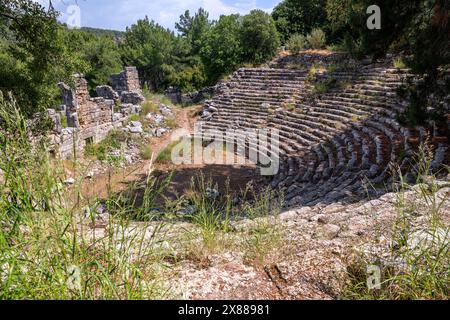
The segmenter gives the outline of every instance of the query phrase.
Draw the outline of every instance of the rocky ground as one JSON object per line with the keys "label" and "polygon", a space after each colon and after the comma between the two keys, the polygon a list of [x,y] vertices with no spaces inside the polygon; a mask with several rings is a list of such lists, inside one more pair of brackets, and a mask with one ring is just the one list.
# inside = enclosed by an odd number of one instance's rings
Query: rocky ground
{"label": "rocky ground", "polygon": [[[369,256],[384,256],[387,262],[391,261],[390,253],[393,245],[392,238],[392,225],[399,217],[397,201],[399,194],[389,193],[375,200],[348,205],[338,203],[324,206],[306,207],[284,212],[278,218],[278,222],[282,227],[282,239],[261,263],[250,262],[246,260],[244,252],[230,248],[219,254],[213,254],[207,258],[207,264],[187,260],[175,266],[173,276],[170,280],[172,288],[185,298],[192,299],[335,299],[339,297],[343,284],[342,280],[351,259],[356,254],[365,254]],[[415,215],[412,221],[412,234],[408,244],[412,250],[424,240],[423,235],[428,224],[430,206],[417,196],[418,186],[404,194],[405,200],[415,206]],[[446,227],[441,228],[445,237],[440,240],[449,242],[450,210],[450,181],[441,182],[446,185],[436,193],[436,199],[443,203],[440,213]],[[242,221],[235,224],[237,229],[252,230],[253,221]]]}
{"label": "rocky ground", "polygon": [[[159,221],[150,224],[136,223],[128,230],[130,237],[139,229],[144,231],[149,239],[165,252],[164,265],[159,276],[170,298],[197,299],[247,299],[251,300],[268,299],[340,299],[346,282],[347,270],[355,258],[364,257],[383,268],[402,264],[401,258],[393,255],[393,249],[397,245],[393,227],[400,218],[400,211],[407,212],[409,224],[408,250],[413,250],[432,241],[448,243],[450,239],[450,179],[435,182],[439,189],[432,197],[424,198],[421,193],[429,187],[420,184],[400,193],[387,193],[377,199],[351,204],[339,203],[287,210],[274,217],[267,218],[234,220],[230,232],[216,232],[213,244],[206,245],[200,226],[184,222],[164,222],[161,230]],[[430,238],[431,220],[435,206],[439,207],[439,218],[442,223],[437,230],[438,239]],[[107,230],[106,223],[100,223],[94,228],[98,238]],[[159,230],[160,239],[155,241],[155,230]],[[262,223],[266,229],[261,231]],[[259,234],[262,238],[254,238]]]}

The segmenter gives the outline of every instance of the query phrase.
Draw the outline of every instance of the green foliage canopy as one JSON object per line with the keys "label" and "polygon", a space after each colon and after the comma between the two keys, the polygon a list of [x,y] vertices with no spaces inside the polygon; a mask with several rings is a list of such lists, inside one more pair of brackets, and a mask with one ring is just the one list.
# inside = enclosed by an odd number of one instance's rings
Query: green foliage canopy
{"label": "green foliage canopy", "polygon": [[253,10],[247,15],[243,17],[242,21],[241,38],[243,50],[244,61],[254,63],[261,63],[268,60],[274,56],[280,44],[279,36],[273,18],[265,12],[261,10]]}
{"label": "green foliage canopy", "polygon": [[241,24],[241,17],[238,15],[221,16],[221,17],[209,32],[205,35],[201,52],[200,52],[207,76],[211,83],[215,82],[221,75],[230,73],[237,68],[242,61],[242,55],[243,49],[240,36]]}
{"label": "green foliage canopy", "polygon": [[48,12],[39,4],[31,0],[0,0],[0,49],[0,90],[13,92],[21,107],[23,112],[28,116],[45,109],[54,106],[56,98],[59,92],[56,85],[60,81],[68,81],[81,63],[64,44],[64,29],[57,21],[57,13],[53,11]]}
{"label": "green foliage canopy", "polygon": [[275,21],[277,29],[280,34],[282,42],[285,43],[292,35],[297,34],[305,35],[311,32],[315,28],[319,28],[326,29],[324,25],[327,25],[327,14],[325,9],[327,0],[284,0],[274,8],[272,16]]}

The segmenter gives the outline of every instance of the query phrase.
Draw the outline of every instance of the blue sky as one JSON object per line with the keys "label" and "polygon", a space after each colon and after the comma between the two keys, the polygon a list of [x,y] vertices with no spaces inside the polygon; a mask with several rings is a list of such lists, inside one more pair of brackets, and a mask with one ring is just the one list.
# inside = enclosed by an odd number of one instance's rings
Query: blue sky
{"label": "blue sky", "polygon": [[[61,19],[63,22],[68,19],[69,15],[67,13],[71,5],[77,3],[80,8],[81,25],[84,26],[108,29],[123,30],[141,18],[147,16],[164,26],[173,29],[175,23],[183,12],[188,9],[192,12],[201,7],[205,8],[210,14],[210,18],[218,18],[221,14],[242,13],[246,13],[253,9],[258,8],[270,12],[276,4],[282,0],[52,0],[55,8],[62,13]],[[49,0],[35,0],[46,6]]]}

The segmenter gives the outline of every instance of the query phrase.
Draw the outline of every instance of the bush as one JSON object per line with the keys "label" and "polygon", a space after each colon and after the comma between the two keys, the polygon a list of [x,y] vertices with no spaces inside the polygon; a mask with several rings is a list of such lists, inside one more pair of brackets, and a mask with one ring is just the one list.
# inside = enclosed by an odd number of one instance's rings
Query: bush
{"label": "bush", "polygon": [[263,63],[271,59],[275,55],[280,44],[279,34],[276,29],[275,23],[272,17],[268,14],[261,10],[253,10],[242,19],[241,38],[241,45],[243,45],[244,57],[245,62],[256,63],[256,64]]}
{"label": "bush", "polygon": [[141,148],[140,153],[141,157],[145,160],[150,160],[152,157],[153,153],[151,147],[147,145],[143,145]]}
{"label": "bush", "polygon": [[142,112],[145,116],[146,115],[149,113],[156,113],[160,110],[159,109],[158,105],[151,101],[146,101],[142,106]]}
{"label": "bush", "polygon": [[314,29],[307,37],[307,41],[309,45],[312,49],[323,49],[326,45],[326,36],[324,32],[320,29]]}
{"label": "bush", "polygon": [[129,117],[129,121],[140,121],[141,119],[140,115],[138,114],[134,114]]}
{"label": "bush", "polygon": [[171,129],[177,128],[178,126],[177,122],[175,118],[167,118],[165,121],[166,126]]}
{"label": "bush", "polygon": [[398,69],[403,69],[407,68],[407,66],[403,59],[401,57],[397,57],[399,58],[396,58],[393,62],[395,68]]}
{"label": "bush", "polygon": [[300,34],[294,34],[289,40],[287,44],[288,51],[289,49],[291,53],[292,54],[298,54],[303,50],[307,48],[308,44],[306,37]]}
{"label": "bush", "polygon": [[61,116],[61,124],[62,128],[66,128],[68,127],[68,123],[67,116],[63,115],[65,116]]}
{"label": "bush", "polygon": [[85,155],[90,156],[96,157],[98,160],[103,161],[107,160],[108,156],[108,153],[114,150],[120,150],[122,143],[127,141],[128,137],[126,133],[119,131],[111,131],[106,138],[97,144],[87,144],[85,148]]}

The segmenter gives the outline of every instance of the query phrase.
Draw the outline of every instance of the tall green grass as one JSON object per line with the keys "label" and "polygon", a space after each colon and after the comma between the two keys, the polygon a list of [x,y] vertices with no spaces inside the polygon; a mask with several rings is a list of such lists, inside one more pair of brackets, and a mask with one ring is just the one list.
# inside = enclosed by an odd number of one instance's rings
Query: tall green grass
{"label": "tall green grass", "polygon": [[[448,299],[450,295],[450,229],[444,221],[449,201],[448,193],[438,193],[444,187],[449,187],[450,183],[446,185],[437,182],[436,177],[431,171],[431,165],[433,154],[427,145],[422,145],[416,155],[414,161],[414,166],[416,174],[416,184],[412,186],[406,183],[404,174],[397,167],[396,172],[397,179],[393,186],[396,193],[394,204],[396,215],[392,228],[385,233],[390,236],[390,247],[382,246],[376,243],[370,243],[376,253],[358,254],[348,266],[347,283],[343,293],[343,298],[350,299],[380,299],[417,300]],[[372,265],[377,265],[381,271],[381,288],[371,290],[367,285],[367,268]]]}
{"label": "tall green grass", "polygon": [[[0,299],[150,299],[167,297],[168,290],[161,284],[158,272],[163,264],[164,250],[159,244],[161,224],[136,226],[122,214],[100,218],[96,213],[99,201],[89,202],[81,197],[80,190],[82,181],[70,189],[63,186],[58,174],[60,166],[49,159],[45,139],[33,144],[29,142],[30,130],[30,123],[23,118],[13,99],[6,99],[0,95],[0,168],[4,173],[4,181],[0,186]],[[120,212],[124,213],[131,208],[122,207]]]}
{"label": "tall green grass", "polygon": [[[282,209],[284,201],[282,195],[268,188],[256,191],[252,185],[247,185],[242,191],[231,190],[228,182],[221,188],[210,179],[206,179],[202,173],[197,177],[192,179],[190,189],[179,200],[192,211],[184,215],[184,219],[198,227],[202,244],[196,249],[200,249],[202,256],[222,250],[241,250],[248,262],[263,263],[268,255],[273,251],[282,247],[281,241],[283,234],[280,222],[277,218]],[[235,228],[240,224],[246,225],[243,229]]]}

